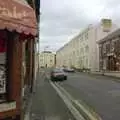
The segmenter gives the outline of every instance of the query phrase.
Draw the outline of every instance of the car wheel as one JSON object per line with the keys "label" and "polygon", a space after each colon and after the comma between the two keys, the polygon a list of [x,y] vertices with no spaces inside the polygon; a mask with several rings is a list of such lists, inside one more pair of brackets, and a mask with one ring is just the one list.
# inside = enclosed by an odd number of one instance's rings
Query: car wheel
{"label": "car wheel", "polygon": [[64,80],[67,80],[67,76],[66,77],[65,75]]}
{"label": "car wheel", "polygon": [[54,81],[54,79],[55,78],[51,77],[51,81]]}

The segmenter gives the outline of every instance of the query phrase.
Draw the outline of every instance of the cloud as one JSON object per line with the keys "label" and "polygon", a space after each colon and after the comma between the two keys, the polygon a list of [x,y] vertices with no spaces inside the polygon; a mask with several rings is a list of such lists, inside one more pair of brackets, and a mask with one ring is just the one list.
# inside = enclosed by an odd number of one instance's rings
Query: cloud
{"label": "cloud", "polygon": [[72,36],[81,31],[81,29],[82,29],[88,26],[88,25],[97,21],[101,21],[99,20],[104,17],[113,18],[113,20],[118,21],[119,21],[119,17],[120,1],[118,0],[82,0],[84,1],[78,0],[41,0],[41,11],[42,13],[40,17],[40,38],[41,44],[40,42],[41,49],[42,51],[45,46],[49,45],[52,50],[55,51],[61,47],[64,44],[70,40]]}
{"label": "cloud", "polygon": [[75,34],[70,35],[72,36],[68,35],[60,36],[54,36],[56,37],[51,36],[41,37],[40,42],[40,50],[44,51],[42,50],[44,50],[46,46],[49,46],[48,50],[49,49],[53,51],[55,51],[65,44],[66,42],[70,41],[70,40],[73,36]]}

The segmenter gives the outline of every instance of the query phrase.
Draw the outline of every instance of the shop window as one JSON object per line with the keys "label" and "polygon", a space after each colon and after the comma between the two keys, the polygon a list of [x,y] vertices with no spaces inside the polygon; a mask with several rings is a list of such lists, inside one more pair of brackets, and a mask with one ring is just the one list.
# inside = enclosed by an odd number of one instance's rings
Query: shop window
{"label": "shop window", "polygon": [[1,103],[4,99],[5,101],[6,87],[6,78],[7,80],[6,71],[6,61],[7,57],[6,59],[7,44],[6,36],[4,32],[0,31],[0,36],[1,34],[0,41],[0,101]]}

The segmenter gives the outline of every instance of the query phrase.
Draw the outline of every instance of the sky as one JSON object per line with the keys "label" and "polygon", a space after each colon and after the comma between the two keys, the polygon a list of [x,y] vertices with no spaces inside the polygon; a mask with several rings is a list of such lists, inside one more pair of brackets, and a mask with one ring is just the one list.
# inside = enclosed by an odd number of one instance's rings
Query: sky
{"label": "sky", "polygon": [[118,24],[120,20],[120,12],[119,14],[120,8],[120,0],[41,0],[41,6],[40,25],[40,51],[46,50],[50,50],[54,52],[56,51],[66,43],[69,41],[83,29],[87,27],[90,24],[95,24],[99,22],[103,18],[110,18],[116,24]]}

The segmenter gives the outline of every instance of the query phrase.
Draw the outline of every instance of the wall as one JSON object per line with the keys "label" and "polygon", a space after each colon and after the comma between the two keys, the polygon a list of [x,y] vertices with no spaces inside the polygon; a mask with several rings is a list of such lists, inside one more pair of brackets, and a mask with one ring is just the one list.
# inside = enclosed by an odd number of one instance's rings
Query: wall
{"label": "wall", "polygon": [[[70,66],[77,68],[89,68],[89,60],[88,62],[89,57],[88,59],[89,55],[88,57],[89,51],[88,40],[89,32],[87,27],[86,29],[81,32],[63,47],[59,50],[58,50],[56,55],[57,61],[57,66],[61,66],[72,67]],[[87,47],[87,51],[86,49]]]}
{"label": "wall", "polygon": [[93,27],[91,30],[91,35],[90,42],[91,40],[90,44],[91,48],[91,53],[89,54],[93,56],[90,57],[91,65],[90,64],[91,67],[91,71],[99,71],[99,47],[97,43],[97,42],[109,34],[114,31],[118,28],[118,26],[114,24],[113,23],[109,32],[104,32],[102,27],[100,22],[99,24],[98,24],[94,26]]}
{"label": "wall", "polygon": [[99,40],[107,35],[111,32],[117,29],[117,26],[114,24],[113,23],[110,32],[103,32],[102,25],[101,27],[101,22],[96,25],[90,25],[86,28],[83,30],[69,42],[63,46],[63,47],[58,50],[56,54],[57,66],[60,67],[65,66],[69,67],[73,66],[73,67],[82,69],[84,68],[91,69],[91,71],[99,71],[99,49],[97,43]]}
{"label": "wall", "polygon": [[[39,56],[40,62],[40,67],[53,67],[55,66],[55,54],[51,53],[47,53],[46,51],[46,53],[42,52],[42,54],[41,52]],[[47,65],[48,66],[46,66],[46,65]]]}

